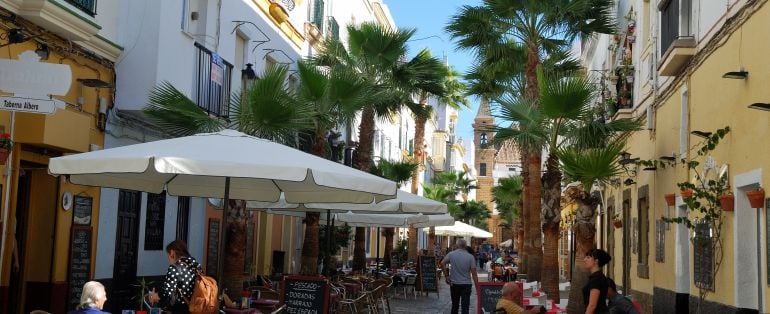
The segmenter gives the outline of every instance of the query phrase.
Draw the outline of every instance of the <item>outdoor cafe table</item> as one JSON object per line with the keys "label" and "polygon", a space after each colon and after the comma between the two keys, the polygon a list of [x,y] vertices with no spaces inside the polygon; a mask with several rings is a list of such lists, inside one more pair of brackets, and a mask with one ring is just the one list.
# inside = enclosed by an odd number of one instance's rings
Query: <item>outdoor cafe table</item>
{"label": "outdoor cafe table", "polygon": [[261,314],[263,313],[254,308],[244,309],[229,308],[225,308],[224,312],[227,314]]}
{"label": "outdoor cafe table", "polygon": [[266,310],[275,310],[280,302],[279,300],[269,299],[256,299],[251,302],[252,307],[256,307],[257,309]]}

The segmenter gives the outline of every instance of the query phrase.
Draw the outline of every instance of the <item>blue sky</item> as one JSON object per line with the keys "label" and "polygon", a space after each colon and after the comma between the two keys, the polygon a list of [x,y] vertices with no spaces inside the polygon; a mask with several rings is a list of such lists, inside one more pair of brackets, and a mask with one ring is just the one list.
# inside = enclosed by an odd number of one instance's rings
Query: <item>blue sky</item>
{"label": "blue sky", "polygon": [[[410,42],[410,54],[414,54],[423,48],[429,48],[435,56],[440,57],[445,54],[448,56],[449,64],[461,73],[465,73],[472,61],[471,53],[464,51],[455,51],[455,45],[450,40],[444,29],[451,16],[455,14],[462,5],[479,5],[481,0],[384,0],[388,7],[398,27],[417,28],[417,33],[412,37],[418,39],[437,35],[441,39],[434,37]],[[466,140],[472,139],[472,129],[471,125],[479,104],[478,99],[470,98],[471,109],[465,109],[460,113],[457,128],[457,135]]]}

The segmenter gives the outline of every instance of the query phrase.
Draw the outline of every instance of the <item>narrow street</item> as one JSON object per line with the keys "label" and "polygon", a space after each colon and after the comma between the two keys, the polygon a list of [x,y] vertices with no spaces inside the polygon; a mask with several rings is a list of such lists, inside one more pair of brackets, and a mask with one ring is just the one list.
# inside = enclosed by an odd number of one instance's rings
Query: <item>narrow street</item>
{"label": "narrow street", "polygon": [[[450,313],[451,305],[450,291],[449,286],[444,283],[443,276],[439,284],[439,294],[431,293],[426,296],[423,294],[419,295],[415,298],[408,292],[406,299],[403,295],[403,291],[399,289],[391,289],[391,295],[390,304],[392,308],[391,313],[405,314],[406,313],[422,313],[426,314],[445,313]],[[476,313],[476,309],[477,299],[474,287],[470,300],[470,314]],[[488,280],[487,273],[483,271],[479,271],[479,281],[484,282]]]}

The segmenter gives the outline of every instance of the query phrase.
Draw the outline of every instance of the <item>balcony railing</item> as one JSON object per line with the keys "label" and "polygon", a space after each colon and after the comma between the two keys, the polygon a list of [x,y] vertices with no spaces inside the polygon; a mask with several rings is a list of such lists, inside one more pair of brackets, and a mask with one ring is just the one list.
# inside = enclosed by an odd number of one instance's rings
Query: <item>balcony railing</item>
{"label": "balcony railing", "polygon": [[315,0],[314,2],[313,17],[312,23],[316,25],[317,28],[323,32],[324,12],[324,1],[322,0]]}
{"label": "balcony railing", "polygon": [[328,27],[329,31],[328,34],[331,38],[335,40],[339,40],[339,33],[340,29],[339,25],[336,20],[333,16],[329,17]]}
{"label": "balcony railing", "polygon": [[64,0],[68,3],[79,9],[87,14],[91,16],[95,16],[96,12],[97,0]]}
{"label": "balcony railing", "polygon": [[219,57],[198,43],[194,43],[197,50],[195,64],[195,85],[193,91],[194,99],[200,108],[213,115],[221,117],[227,117],[229,113],[229,109],[232,65]]}
{"label": "balcony railing", "polygon": [[661,34],[660,56],[664,55],[669,48],[676,40],[686,38],[692,38],[691,27],[691,0],[668,0],[661,3],[660,9],[661,13],[661,27],[660,29]]}

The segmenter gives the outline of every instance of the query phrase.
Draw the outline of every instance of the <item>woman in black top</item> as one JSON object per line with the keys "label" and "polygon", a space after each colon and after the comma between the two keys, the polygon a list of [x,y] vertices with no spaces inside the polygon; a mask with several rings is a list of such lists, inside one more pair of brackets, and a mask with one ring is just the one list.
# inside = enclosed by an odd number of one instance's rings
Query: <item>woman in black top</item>
{"label": "woman in black top", "polygon": [[166,308],[173,313],[189,313],[188,305],[185,299],[189,300],[192,296],[196,275],[196,270],[200,271],[201,266],[189,253],[186,245],[183,241],[175,240],[167,245],[166,250],[168,256],[169,264],[164,282],[162,294],[162,299],[154,290],[150,292],[150,300],[152,304],[161,301],[161,307]]}
{"label": "woman in black top", "polygon": [[605,265],[611,260],[611,256],[606,252],[600,249],[592,249],[587,252],[584,259],[584,266],[591,272],[588,282],[583,288],[583,299],[586,306],[586,314],[603,314],[609,312],[606,302],[606,298],[608,286],[607,280],[605,276],[601,271],[601,267]]}

